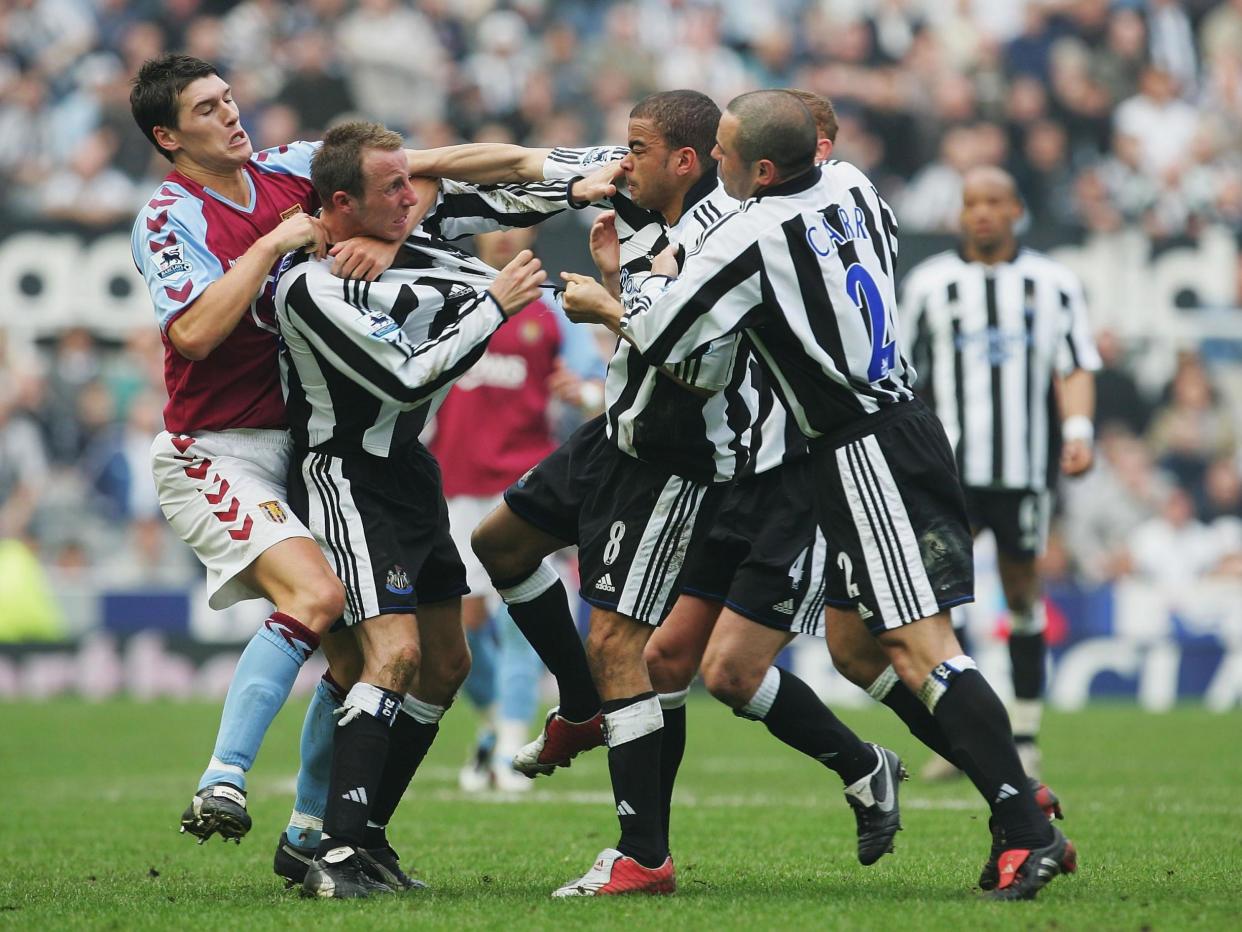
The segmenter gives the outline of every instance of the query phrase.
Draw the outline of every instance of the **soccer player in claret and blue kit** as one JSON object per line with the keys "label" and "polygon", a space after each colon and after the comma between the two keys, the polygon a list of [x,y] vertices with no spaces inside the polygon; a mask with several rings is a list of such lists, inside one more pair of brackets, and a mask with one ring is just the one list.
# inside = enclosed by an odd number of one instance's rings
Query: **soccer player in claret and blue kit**
{"label": "soccer player in claret and blue kit", "polygon": [[[165,347],[165,427],[152,444],[152,465],[162,511],[207,569],[209,606],[219,610],[245,599],[264,597],[276,606],[243,651],[228,693],[212,757],[181,820],[181,829],[204,841],[214,834],[240,841],[252,824],[246,805],[246,777],[268,727],[285,700],[300,669],[344,609],[344,591],[307,530],[287,506],[285,490],[290,447],[277,360],[278,342],[270,289],[276,263],[290,250],[326,251],[323,227],[313,215],[319,205],[309,178],[314,143],[298,142],[255,153],[228,84],[210,63],[182,54],[146,61],[133,82],[130,105],[137,125],[173,167],[135,220],[130,248],[150,291]],[[391,261],[397,244],[382,244],[370,258],[336,246],[339,270],[372,278]]]}

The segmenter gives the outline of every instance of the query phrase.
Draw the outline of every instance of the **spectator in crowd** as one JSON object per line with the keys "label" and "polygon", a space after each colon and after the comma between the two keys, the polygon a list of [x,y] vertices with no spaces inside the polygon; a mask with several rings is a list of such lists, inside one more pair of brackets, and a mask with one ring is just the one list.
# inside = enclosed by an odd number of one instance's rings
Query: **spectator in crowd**
{"label": "spectator in crowd", "polygon": [[1232,414],[1222,405],[1202,363],[1194,353],[1184,353],[1180,359],[1170,387],[1170,398],[1155,414],[1148,433],[1148,442],[1158,463],[1176,477],[1181,484],[1194,492],[1200,487],[1209,461],[1215,457],[1234,452],[1236,440]]}
{"label": "spectator in crowd", "polygon": [[66,220],[90,227],[112,225],[129,219],[140,202],[140,195],[134,183],[112,163],[117,147],[115,136],[108,129],[97,129],[89,134],[79,145],[67,165],[53,172],[41,185],[38,196],[41,212],[49,218]]}
{"label": "spectator in crowd", "polygon": [[1236,454],[1217,456],[1207,467],[1197,511],[1200,518],[1210,523],[1223,519],[1234,521],[1242,520],[1242,466]]}
{"label": "spectator in crowd", "polygon": [[1101,431],[1096,468],[1083,479],[1064,488],[1064,540],[1078,574],[1089,583],[1110,582],[1133,572],[1133,562],[1128,543],[1136,528],[1156,514],[1170,487],[1169,480],[1155,469],[1149,452],[1140,439],[1115,426]]}
{"label": "spectator in crowd", "polygon": [[1198,114],[1196,109],[1178,96],[1177,79],[1169,72],[1152,64],[1143,70],[1137,94],[1121,102],[1117,108],[1114,120],[1117,134],[1140,141],[1140,168],[1149,178],[1160,179],[1174,177],[1185,167],[1184,161],[1188,148],[1198,129]]}
{"label": "spectator in crowd", "polygon": [[1186,591],[1197,580],[1207,576],[1230,574],[1239,545],[1227,527],[1206,524],[1195,516],[1194,503],[1188,491],[1174,486],[1167,491],[1159,514],[1140,525],[1134,532],[1130,545],[1135,574],[1141,579],[1167,587],[1171,591]]}
{"label": "spectator in crowd", "polygon": [[0,375],[0,539],[22,539],[30,533],[32,521],[46,477],[47,465],[43,439],[36,423],[18,408],[17,386],[10,375]]}
{"label": "spectator in crowd", "polygon": [[1096,345],[1101,358],[1102,365],[1095,375],[1096,391],[1096,422],[1101,429],[1116,425],[1124,426],[1133,435],[1142,435],[1146,430],[1151,414],[1152,406],[1139,388],[1137,382],[1126,364],[1124,343],[1114,331],[1106,329],[1096,333]]}

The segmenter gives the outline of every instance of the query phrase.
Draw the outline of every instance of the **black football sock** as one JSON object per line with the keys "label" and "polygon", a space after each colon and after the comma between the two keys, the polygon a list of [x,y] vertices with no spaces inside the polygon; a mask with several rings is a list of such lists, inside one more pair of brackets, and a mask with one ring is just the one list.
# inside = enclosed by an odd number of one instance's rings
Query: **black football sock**
{"label": "black football sock", "polygon": [[1038,733],[1043,696],[1046,646],[1043,632],[1026,634],[1011,633],[1008,644],[1015,700],[1010,713],[1016,742],[1035,742]]}
{"label": "black football sock", "polygon": [[953,751],[940,725],[926,707],[900,680],[890,665],[866,690],[871,697],[890,708],[906,725],[913,735],[939,756],[953,763]]}
{"label": "black football sock", "polygon": [[982,792],[991,809],[993,817],[1004,833],[1005,848],[1035,848],[1048,844],[1052,837],[1048,821],[1035,802],[1016,751],[1007,713],[1000,700],[969,657],[960,655],[937,664],[920,691],[920,698],[939,722],[953,749],[953,758]]}
{"label": "black football sock", "polygon": [[445,711],[445,707],[428,703],[408,694],[404,699],[402,711],[396,718],[391,730],[387,759],[375,797],[364,838],[364,846],[368,848],[381,848],[387,844],[386,828],[418,768],[425,757],[439,730],[439,722]]}
{"label": "black football sock", "polygon": [[671,803],[675,782],[684,754],[686,743],[686,713],[685,704],[689,689],[669,694],[660,694],[659,699],[663,717],[663,726],[660,756],[661,792],[661,807],[665,847],[670,847]]}
{"label": "black football sock", "polygon": [[363,847],[366,825],[386,763],[391,728],[401,707],[402,695],[361,681],[351,689],[343,704],[344,714],[335,734],[328,796],[323,826],[323,836],[318,846],[317,857],[339,846]]}
{"label": "black football sock", "polygon": [[605,732],[608,738],[608,764],[622,836],[615,848],[645,867],[656,868],[663,864],[669,854],[665,838],[660,784],[663,719],[659,701],[654,691],[627,698],[604,702]]}
{"label": "black football sock", "polygon": [[865,743],[831,712],[807,684],[788,671],[772,666],[768,670],[756,693],[746,705],[734,711],[737,715],[762,722],[775,737],[837,773],[848,787],[874,771],[877,761],[875,750]]}
{"label": "black football sock", "polygon": [[558,713],[570,722],[585,722],[599,713],[601,706],[600,698],[590,672],[584,648],[576,627],[563,584],[549,565],[544,563],[530,576],[521,580],[508,581],[492,580],[508,607],[510,616],[557,681],[560,696]]}

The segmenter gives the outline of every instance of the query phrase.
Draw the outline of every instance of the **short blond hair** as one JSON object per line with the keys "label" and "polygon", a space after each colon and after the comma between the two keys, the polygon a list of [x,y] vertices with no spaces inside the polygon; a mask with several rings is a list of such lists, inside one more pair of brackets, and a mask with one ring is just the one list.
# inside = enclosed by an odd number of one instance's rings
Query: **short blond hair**
{"label": "short blond hair", "polygon": [[341,124],[327,131],[321,146],[311,159],[311,181],[322,203],[328,205],[334,193],[340,190],[357,199],[363,198],[365,187],[362,165],[363,152],[367,150],[394,151],[404,147],[402,136],[379,123],[355,121]]}

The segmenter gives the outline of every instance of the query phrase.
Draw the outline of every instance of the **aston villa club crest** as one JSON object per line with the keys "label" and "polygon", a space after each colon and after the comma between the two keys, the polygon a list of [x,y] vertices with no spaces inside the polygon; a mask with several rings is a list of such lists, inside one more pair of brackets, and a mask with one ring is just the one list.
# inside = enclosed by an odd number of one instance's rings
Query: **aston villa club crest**
{"label": "aston villa club crest", "polygon": [[538,322],[531,320],[523,321],[519,333],[520,337],[525,344],[534,344],[539,341],[541,334],[541,328]]}
{"label": "aston villa club crest", "polygon": [[290,218],[302,212],[302,205],[295,203],[281,212],[279,216],[282,221]]}
{"label": "aston villa club crest", "polygon": [[259,504],[258,506],[269,521],[280,524],[286,523],[288,519],[288,515],[279,501],[268,501]]}
{"label": "aston villa club crest", "polygon": [[401,565],[394,565],[387,574],[386,589],[390,592],[397,595],[410,595],[413,591],[413,587],[405,570]]}

